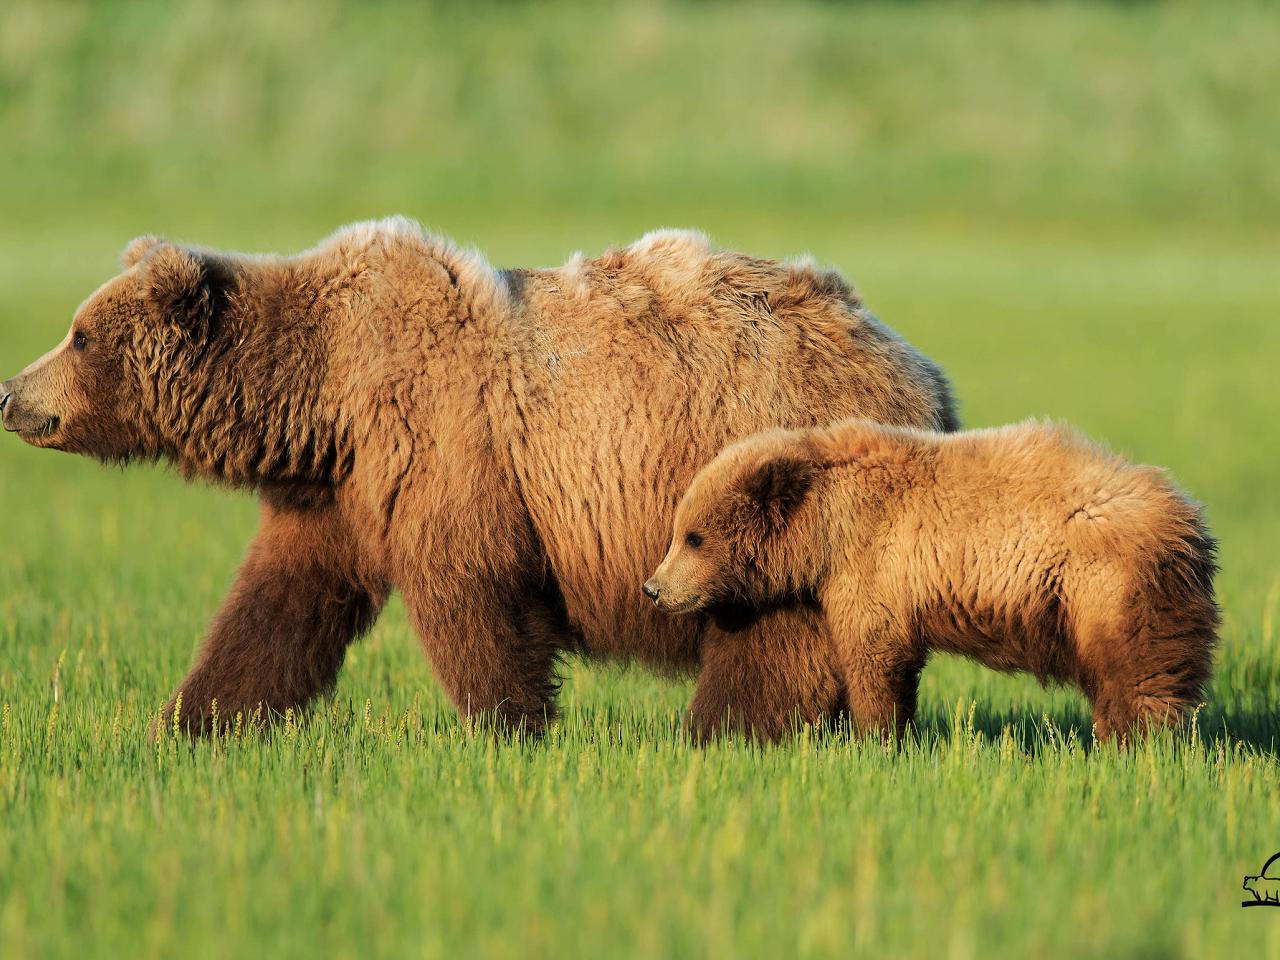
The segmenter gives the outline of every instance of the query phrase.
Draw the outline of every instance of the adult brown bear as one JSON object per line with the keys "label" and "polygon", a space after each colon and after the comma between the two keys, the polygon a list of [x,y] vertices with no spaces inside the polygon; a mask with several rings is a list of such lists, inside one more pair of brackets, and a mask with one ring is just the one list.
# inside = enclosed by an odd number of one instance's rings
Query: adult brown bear
{"label": "adult brown bear", "polygon": [[710,620],[691,623],[656,614],[637,586],[665,551],[672,512],[695,471],[729,441],[769,426],[808,426],[858,414],[889,423],[951,429],[957,425],[948,387],[939,369],[871,317],[837,274],[712,250],[699,234],[662,231],[592,261],[577,257],[558,270],[501,270],[404,219],[348,226],[305,254],[285,259],[203,251],[142,237],[124,250],[123,271],[84,302],[61,346],[3,385],[3,424],[32,444],[93,455],[106,461],[168,458],[186,474],[259,491],[262,525],[190,674],[181,685],[184,723],[203,731],[215,697],[220,713],[300,705],[333,683],[349,643],[373,622],[390,589],[399,589],[440,680],[465,714],[493,711],[501,722],[537,732],[555,709],[557,658],[566,653],[638,660],[667,671],[700,670],[691,722],[704,735],[725,722],[773,738],[796,716],[813,719],[839,705],[840,691],[824,631],[812,611],[780,608],[743,625],[730,642]]}

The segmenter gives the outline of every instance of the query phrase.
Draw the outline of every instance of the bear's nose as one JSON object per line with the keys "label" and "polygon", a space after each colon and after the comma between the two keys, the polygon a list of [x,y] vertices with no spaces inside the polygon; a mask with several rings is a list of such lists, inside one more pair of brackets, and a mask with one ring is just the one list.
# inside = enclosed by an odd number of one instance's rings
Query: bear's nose
{"label": "bear's nose", "polygon": [[658,587],[652,579],[643,584],[642,591],[649,599],[656,601],[659,597],[660,591]]}

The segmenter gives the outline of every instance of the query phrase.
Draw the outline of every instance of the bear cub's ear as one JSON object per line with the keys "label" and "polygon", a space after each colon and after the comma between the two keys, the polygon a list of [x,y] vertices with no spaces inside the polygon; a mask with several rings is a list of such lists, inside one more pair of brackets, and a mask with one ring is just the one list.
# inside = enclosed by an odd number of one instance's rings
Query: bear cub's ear
{"label": "bear cub's ear", "polygon": [[759,510],[766,527],[775,528],[781,525],[803,502],[814,482],[817,472],[817,465],[809,458],[788,454],[775,457],[764,462],[747,474],[744,481],[744,491]]}

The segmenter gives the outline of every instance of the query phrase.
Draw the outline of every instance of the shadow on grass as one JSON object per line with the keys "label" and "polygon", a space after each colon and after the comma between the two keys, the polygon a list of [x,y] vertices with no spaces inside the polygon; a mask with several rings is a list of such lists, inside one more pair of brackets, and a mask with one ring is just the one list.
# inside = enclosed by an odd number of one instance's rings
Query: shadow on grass
{"label": "shadow on grass", "polygon": [[1280,713],[1276,708],[1252,707],[1245,709],[1215,709],[1210,707],[1201,712],[1199,721],[1202,737],[1207,741],[1223,738],[1242,743],[1247,747],[1273,759],[1280,759]]}
{"label": "shadow on grass", "polygon": [[[270,737],[285,727],[314,735],[359,733],[394,739],[408,736],[425,742],[461,736],[561,749],[601,740],[681,742],[690,736],[683,708],[673,701],[649,703],[641,709],[611,701],[567,704],[558,722],[549,725],[545,739],[505,728],[492,717],[460,718],[445,701],[435,698],[375,710],[368,699],[363,703],[337,698],[319,701],[295,713],[266,716],[245,725],[245,734]],[[906,744],[926,748],[981,736],[986,745],[1000,745],[1008,735],[1017,750],[1029,757],[1075,747],[1089,753],[1095,748],[1091,714],[1084,700],[1045,704],[1042,709],[969,693],[949,707],[935,701],[922,703]],[[1242,749],[1273,761],[1280,760],[1280,714],[1253,691],[1250,695],[1209,703],[1196,714],[1197,739],[1210,751]],[[813,733],[820,744],[860,738],[846,714],[823,724]],[[1175,744],[1190,744],[1193,735],[1187,730],[1156,734]],[[777,747],[794,745],[794,737],[784,737]]]}
{"label": "shadow on grass", "polygon": [[[1034,713],[1020,709],[972,702],[966,711],[921,708],[917,716],[915,738],[927,741],[948,741],[956,736],[980,734],[989,742],[1000,742],[1007,731],[1019,748],[1033,756],[1047,747],[1054,749],[1073,741],[1090,751],[1095,746],[1091,716],[1086,709],[1073,707]],[[1274,760],[1280,759],[1280,712],[1265,707],[1209,704],[1196,715],[1195,721],[1200,740],[1211,747],[1224,742],[1229,747],[1239,744],[1245,749]],[[1191,735],[1185,730],[1172,735],[1186,743]]]}

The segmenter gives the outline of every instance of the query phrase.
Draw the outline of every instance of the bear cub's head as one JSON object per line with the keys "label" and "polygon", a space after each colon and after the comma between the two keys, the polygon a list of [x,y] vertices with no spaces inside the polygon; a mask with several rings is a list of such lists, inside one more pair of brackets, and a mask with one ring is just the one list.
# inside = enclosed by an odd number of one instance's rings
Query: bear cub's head
{"label": "bear cub's head", "polygon": [[4,427],[32,445],[91,455],[106,461],[124,461],[136,456],[159,456],[156,433],[149,421],[148,389],[154,394],[160,368],[173,375],[172,354],[197,355],[227,284],[228,265],[214,255],[184,249],[148,236],[132,241],[121,256],[124,272],[97,289],[77,310],[62,343],[0,386],[0,415]]}
{"label": "bear cub's head", "polygon": [[697,474],[677,509],[669,551],[642,590],[660,609],[675,613],[702,611],[725,605],[743,605],[755,608],[773,605],[806,588],[809,540],[804,533],[814,486],[820,475],[819,465],[803,435],[792,431],[775,430],[756,435],[727,448]]}

